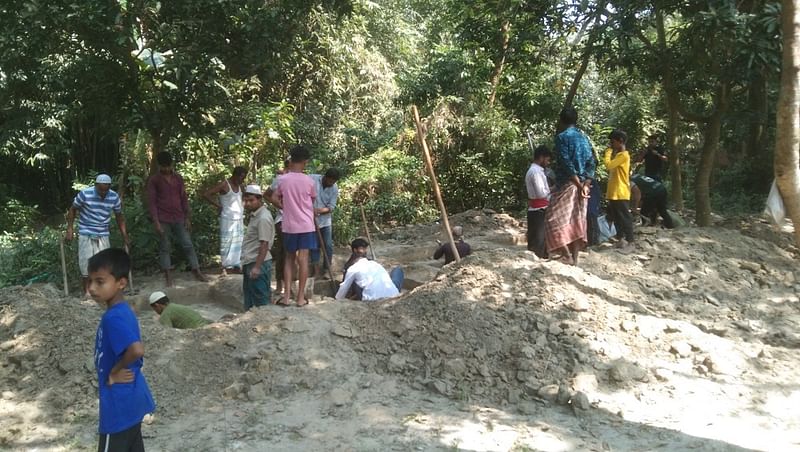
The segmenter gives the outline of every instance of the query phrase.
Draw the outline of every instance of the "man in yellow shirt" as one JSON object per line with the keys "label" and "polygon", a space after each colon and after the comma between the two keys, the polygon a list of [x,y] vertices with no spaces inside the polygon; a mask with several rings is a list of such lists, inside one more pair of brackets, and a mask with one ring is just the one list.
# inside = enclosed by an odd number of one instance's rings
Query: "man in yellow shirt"
{"label": "man in yellow shirt", "polygon": [[630,184],[630,155],[626,148],[627,135],[624,131],[616,129],[609,136],[611,147],[605,151],[604,162],[608,172],[608,182],[606,195],[608,203],[608,217],[616,225],[618,242],[617,246],[627,252],[633,250],[633,225],[629,202],[631,197]]}

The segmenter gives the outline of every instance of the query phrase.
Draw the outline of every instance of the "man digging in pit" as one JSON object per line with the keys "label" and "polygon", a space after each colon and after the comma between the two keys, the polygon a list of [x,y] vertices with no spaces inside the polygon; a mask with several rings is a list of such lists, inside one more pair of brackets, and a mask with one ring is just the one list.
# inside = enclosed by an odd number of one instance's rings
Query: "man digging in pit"
{"label": "man digging in pit", "polygon": [[591,185],[595,170],[595,160],[591,145],[585,134],[576,127],[578,115],[574,107],[565,107],[560,114],[560,132],[556,138],[556,154],[558,158],[557,189],[552,195],[545,217],[546,239],[548,254],[561,253],[563,262],[572,265],[577,265],[579,251],[583,249],[587,242],[587,204]]}
{"label": "man digging in pit", "polygon": [[163,291],[156,291],[151,294],[149,298],[150,307],[159,315],[159,322],[163,325],[179,329],[192,329],[202,327],[212,322],[204,318],[198,313],[190,308],[185,306],[170,302],[168,297]]}
{"label": "man digging in pit", "polygon": [[[471,246],[463,240],[463,228],[460,226],[453,226],[451,231],[455,245],[460,257],[463,258],[471,254]],[[449,243],[439,243],[439,246],[435,252],[432,259],[437,260],[444,256],[445,260],[444,264],[446,265],[456,260],[452,250],[452,249]]]}
{"label": "man digging in pit", "polygon": [[371,301],[398,296],[403,285],[404,275],[402,269],[398,267],[393,268],[391,272],[387,272],[380,264],[367,258],[368,242],[361,238],[357,238],[351,244],[351,257],[345,265],[345,277],[335,296],[336,299],[347,299]]}
{"label": "man digging in pit", "polygon": [[67,226],[65,239],[70,242],[74,236],[73,230],[75,217],[79,214],[78,227],[79,248],[78,253],[79,268],[81,273],[84,295],[89,296],[88,260],[94,255],[101,251],[110,247],[109,232],[109,227],[112,210],[114,212],[116,221],[125,244],[130,244],[122,209],[121,197],[111,189],[111,177],[105,174],[99,174],[96,178],[94,186],[81,191],[76,195],[67,214]]}

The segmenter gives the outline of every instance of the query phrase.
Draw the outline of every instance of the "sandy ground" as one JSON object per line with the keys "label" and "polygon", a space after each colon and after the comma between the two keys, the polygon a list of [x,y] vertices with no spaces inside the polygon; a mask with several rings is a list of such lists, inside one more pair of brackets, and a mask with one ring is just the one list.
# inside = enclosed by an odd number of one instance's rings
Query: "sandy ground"
{"label": "sandy ground", "polygon": [[[376,255],[387,267],[402,263],[412,286],[424,283],[395,299],[376,303],[338,302],[318,295],[308,308],[265,307],[241,313],[240,276],[217,277],[209,284],[193,283],[186,274],[170,292],[172,300],[193,306],[217,323],[187,332],[161,327],[143,299],[152,290],[160,289],[157,277],[136,277],[138,293],[129,297],[139,316],[146,352],[144,371],[159,408],[142,426],[147,449],[160,451],[281,450],[403,451],[410,450],[530,451],[613,450],[800,450],[800,334],[800,272],[789,236],[750,218],[727,220],[714,228],[669,230],[638,228],[636,253],[622,254],[605,245],[583,254],[580,268],[539,260],[522,245],[524,225],[507,215],[474,211],[455,216],[450,222],[462,224],[475,254],[447,267],[429,259],[441,232],[438,225],[417,225],[374,233]],[[0,290],[0,450],[91,450],[96,448],[96,383],[91,359],[95,329],[102,311],[93,301],[64,297],[50,284]],[[347,256],[339,249],[335,269]]]}

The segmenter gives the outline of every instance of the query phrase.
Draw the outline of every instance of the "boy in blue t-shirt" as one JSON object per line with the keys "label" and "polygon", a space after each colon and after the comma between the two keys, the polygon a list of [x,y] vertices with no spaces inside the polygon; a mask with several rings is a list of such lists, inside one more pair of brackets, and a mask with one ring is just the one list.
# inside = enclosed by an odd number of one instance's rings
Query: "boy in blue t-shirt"
{"label": "boy in blue t-shirt", "polygon": [[98,377],[99,399],[99,451],[118,451],[135,452],[144,451],[141,429],[143,416],[155,410],[155,404],[142,372],[144,350],[141,340],[137,317],[122,295],[128,282],[127,277],[130,267],[130,259],[123,249],[111,248],[99,252],[90,258],[88,264],[89,292],[93,299],[106,307],[97,330],[94,359]]}

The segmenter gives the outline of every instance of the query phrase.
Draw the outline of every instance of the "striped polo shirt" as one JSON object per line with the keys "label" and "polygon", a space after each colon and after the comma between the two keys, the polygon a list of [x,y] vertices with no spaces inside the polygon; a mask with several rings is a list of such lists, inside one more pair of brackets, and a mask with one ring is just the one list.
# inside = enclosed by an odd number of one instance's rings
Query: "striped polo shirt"
{"label": "striped polo shirt", "polygon": [[114,190],[109,190],[104,199],[96,193],[95,187],[91,187],[80,192],[76,195],[72,205],[80,212],[79,219],[79,226],[78,231],[80,235],[91,236],[109,236],[109,226],[112,212],[119,213],[122,211],[121,200],[118,194]]}

